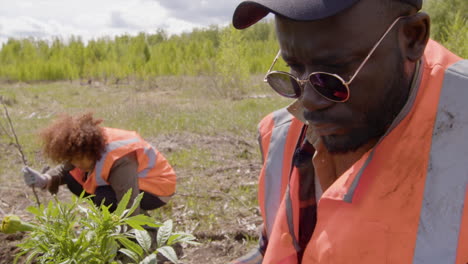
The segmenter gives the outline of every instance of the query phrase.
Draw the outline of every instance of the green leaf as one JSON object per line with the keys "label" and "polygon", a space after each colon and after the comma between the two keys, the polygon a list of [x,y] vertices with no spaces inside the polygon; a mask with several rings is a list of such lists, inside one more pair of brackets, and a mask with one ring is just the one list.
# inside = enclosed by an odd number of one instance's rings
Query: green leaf
{"label": "green leaf", "polygon": [[121,249],[118,251],[124,254],[133,260],[133,261],[138,262],[140,258],[137,253],[133,252],[134,251],[124,248],[122,249]]}
{"label": "green leaf", "polygon": [[156,254],[152,254],[148,256],[139,263],[140,264],[157,264],[157,256]]}
{"label": "green leaf", "polygon": [[137,244],[126,238],[122,237],[117,237],[118,241],[126,248],[136,253],[141,257],[143,254],[143,249]]}
{"label": "green leaf", "polygon": [[38,216],[42,215],[44,210],[42,209],[44,209],[42,204],[41,203],[41,208],[35,207],[36,206],[31,206],[27,207],[27,211],[37,216]]}
{"label": "green leaf", "polygon": [[197,245],[201,243],[196,242],[196,237],[191,234],[185,233],[173,233],[175,234],[171,235],[167,243],[168,245],[172,245],[178,243],[186,243],[194,245]]}
{"label": "green leaf", "polygon": [[111,217],[111,213],[110,213],[109,209],[111,205],[107,206],[103,204],[100,206],[100,210],[101,209],[97,215],[98,216],[98,220],[105,220],[110,218]]}
{"label": "green leaf", "polygon": [[79,205],[78,207],[77,205],[78,210],[83,213],[87,218],[89,214],[89,212],[90,210],[87,208]]}
{"label": "green leaf", "polygon": [[172,234],[169,238],[167,242],[168,245],[171,245],[176,243],[181,240],[184,234],[180,233],[176,233]]}
{"label": "green leaf", "polygon": [[124,215],[123,214],[125,209],[126,209],[130,199],[132,191],[131,187],[125,194],[122,198],[118,204],[118,205],[114,213],[115,214],[119,216],[124,217]]}
{"label": "green leaf", "polygon": [[132,227],[132,228],[140,230],[143,230],[143,227],[140,226],[146,225],[152,227],[158,227],[162,225],[157,223],[156,223],[154,219],[148,216],[140,214],[140,215],[133,216],[128,218],[124,220],[124,222]]}
{"label": "green leaf", "polygon": [[[86,193],[86,192],[87,191],[83,190],[80,195],[81,196],[77,197],[73,196],[73,202],[78,203],[82,200],[85,199]],[[90,196],[86,196],[89,198],[94,197],[94,195]]]}
{"label": "green leaf", "polygon": [[32,262],[39,253],[40,255],[40,252],[36,250],[33,250],[27,258],[26,261],[26,263],[32,263]]}
{"label": "green leaf", "polygon": [[135,236],[136,239],[141,247],[147,252],[150,250],[151,245],[152,241],[150,236],[148,232],[145,230],[134,230]]}
{"label": "green leaf", "polygon": [[178,262],[178,258],[175,251],[172,247],[168,246],[163,246],[165,247],[158,248],[158,253],[159,253],[165,257],[172,262],[177,264]]}
{"label": "green leaf", "polygon": [[134,200],[132,205],[128,211],[126,215],[130,215],[138,208],[143,197],[144,192],[141,192]]}
{"label": "green leaf", "polygon": [[157,235],[157,244],[158,248],[164,246],[168,240],[172,232],[173,224],[172,220],[168,219],[170,220],[165,221],[162,226],[159,227]]}
{"label": "green leaf", "polygon": [[[13,263],[16,264],[17,264],[19,259],[28,252],[25,251],[21,251],[15,255],[15,258]],[[19,244],[21,245],[17,245],[20,247],[24,244]]]}
{"label": "green leaf", "polygon": [[55,208],[53,202],[51,201],[49,201],[47,209],[46,208],[47,212],[51,215],[49,216],[57,216],[59,212],[58,211],[57,209],[60,209],[60,205],[58,205],[56,209],[56,206]]}

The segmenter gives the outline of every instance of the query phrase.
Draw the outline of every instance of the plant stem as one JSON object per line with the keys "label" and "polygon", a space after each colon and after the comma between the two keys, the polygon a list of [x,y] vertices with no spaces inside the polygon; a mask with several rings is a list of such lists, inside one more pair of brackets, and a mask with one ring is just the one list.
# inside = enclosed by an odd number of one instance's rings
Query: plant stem
{"label": "plant stem", "polygon": [[[20,144],[17,136],[12,123],[8,110],[5,103],[4,104],[3,96],[0,97],[0,102],[2,103],[6,117],[10,127],[10,129],[14,137],[15,141],[15,145],[21,157],[22,161],[25,166],[28,166],[28,163],[23,151],[22,148],[21,144]],[[40,201],[38,196],[35,190],[35,187],[31,185],[33,193],[35,197],[38,208],[40,205]]]}

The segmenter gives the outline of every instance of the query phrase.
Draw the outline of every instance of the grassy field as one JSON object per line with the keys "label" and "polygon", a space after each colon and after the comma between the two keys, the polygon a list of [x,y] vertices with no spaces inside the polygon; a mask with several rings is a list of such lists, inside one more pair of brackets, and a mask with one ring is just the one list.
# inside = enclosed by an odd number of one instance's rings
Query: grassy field
{"label": "grassy field", "polygon": [[[60,113],[79,113],[92,110],[96,116],[104,119],[103,125],[137,131],[167,157],[177,173],[178,179],[177,193],[168,205],[154,213],[155,217],[162,220],[170,218],[174,220],[176,229],[192,233],[199,238],[202,245],[185,249],[184,263],[223,263],[248,251],[256,242],[256,234],[260,219],[256,197],[257,178],[261,165],[257,142],[256,126],[263,116],[274,110],[286,105],[290,102],[278,97],[262,82],[260,76],[252,76],[250,93],[225,97],[226,92],[216,86],[216,81],[209,77],[161,77],[142,83],[130,83],[115,85],[108,85],[97,83],[64,82],[44,83],[0,83],[0,93],[6,100],[20,142],[32,167],[39,169],[46,165],[53,165],[43,158],[36,133]],[[24,186],[20,172],[22,162],[3,128],[7,128],[6,118],[0,118],[0,180],[0,215],[14,213],[29,217],[23,208],[34,204],[32,192]],[[20,238],[9,238],[0,243],[0,259],[14,249],[14,244]],[[63,186],[59,194],[65,200],[71,195]],[[40,192],[42,203],[51,198],[48,193]]]}

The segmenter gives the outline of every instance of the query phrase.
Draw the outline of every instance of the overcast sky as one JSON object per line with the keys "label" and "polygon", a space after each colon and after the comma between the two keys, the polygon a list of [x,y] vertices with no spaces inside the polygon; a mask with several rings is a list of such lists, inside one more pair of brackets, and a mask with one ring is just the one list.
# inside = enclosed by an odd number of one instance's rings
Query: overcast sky
{"label": "overcast sky", "polygon": [[0,0],[0,43],[4,43],[10,37],[18,38],[31,37],[46,39],[56,36],[60,36],[65,39],[71,35],[80,36],[86,41],[93,38],[104,36],[113,36],[127,33],[133,35],[139,32],[155,33],[160,27],[170,34],[175,34],[190,31],[195,27],[200,28],[215,24],[224,26],[230,22],[234,9],[241,0]]}

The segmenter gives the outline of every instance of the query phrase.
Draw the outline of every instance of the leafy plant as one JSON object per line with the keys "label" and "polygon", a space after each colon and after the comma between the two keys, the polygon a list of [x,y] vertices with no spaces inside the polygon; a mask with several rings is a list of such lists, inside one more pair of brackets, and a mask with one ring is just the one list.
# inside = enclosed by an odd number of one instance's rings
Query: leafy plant
{"label": "leafy plant", "polygon": [[[130,190],[122,199],[114,212],[109,212],[109,206],[102,205],[98,207],[88,198],[80,197],[74,198],[71,203],[61,202],[56,198],[46,206],[29,207],[28,211],[34,214],[37,221],[25,242],[19,245],[21,250],[15,260],[15,264],[21,256],[27,255],[26,263],[57,263],[70,264],[77,263],[102,264],[109,263],[113,264],[120,263],[123,257],[127,256],[135,263],[156,263],[156,254],[160,253],[174,263],[178,262],[177,256],[171,246],[180,242],[196,244],[195,239],[191,234],[172,234],[172,221],[168,220],[162,225],[147,215],[132,215],[140,203],[143,193],[137,196],[130,208],[126,208],[130,198]],[[150,234],[144,228],[155,228],[160,226],[157,236],[158,243],[154,248]]]}
{"label": "leafy plant", "polygon": [[[159,227],[156,238],[156,241],[153,241],[147,231],[135,229],[134,231],[135,237],[140,248],[136,247],[137,245],[129,240],[125,241],[126,248],[119,250],[137,263],[144,264],[157,263],[157,255],[160,254],[173,263],[178,263],[178,258],[173,246],[180,243],[184,243],[196,245],[199,243],[195,242],[195,238],[193,235],[185,233],[173,233],[173,224],[172,220],[167,220]],[[153,246],[157,249],[152,250]]]}

